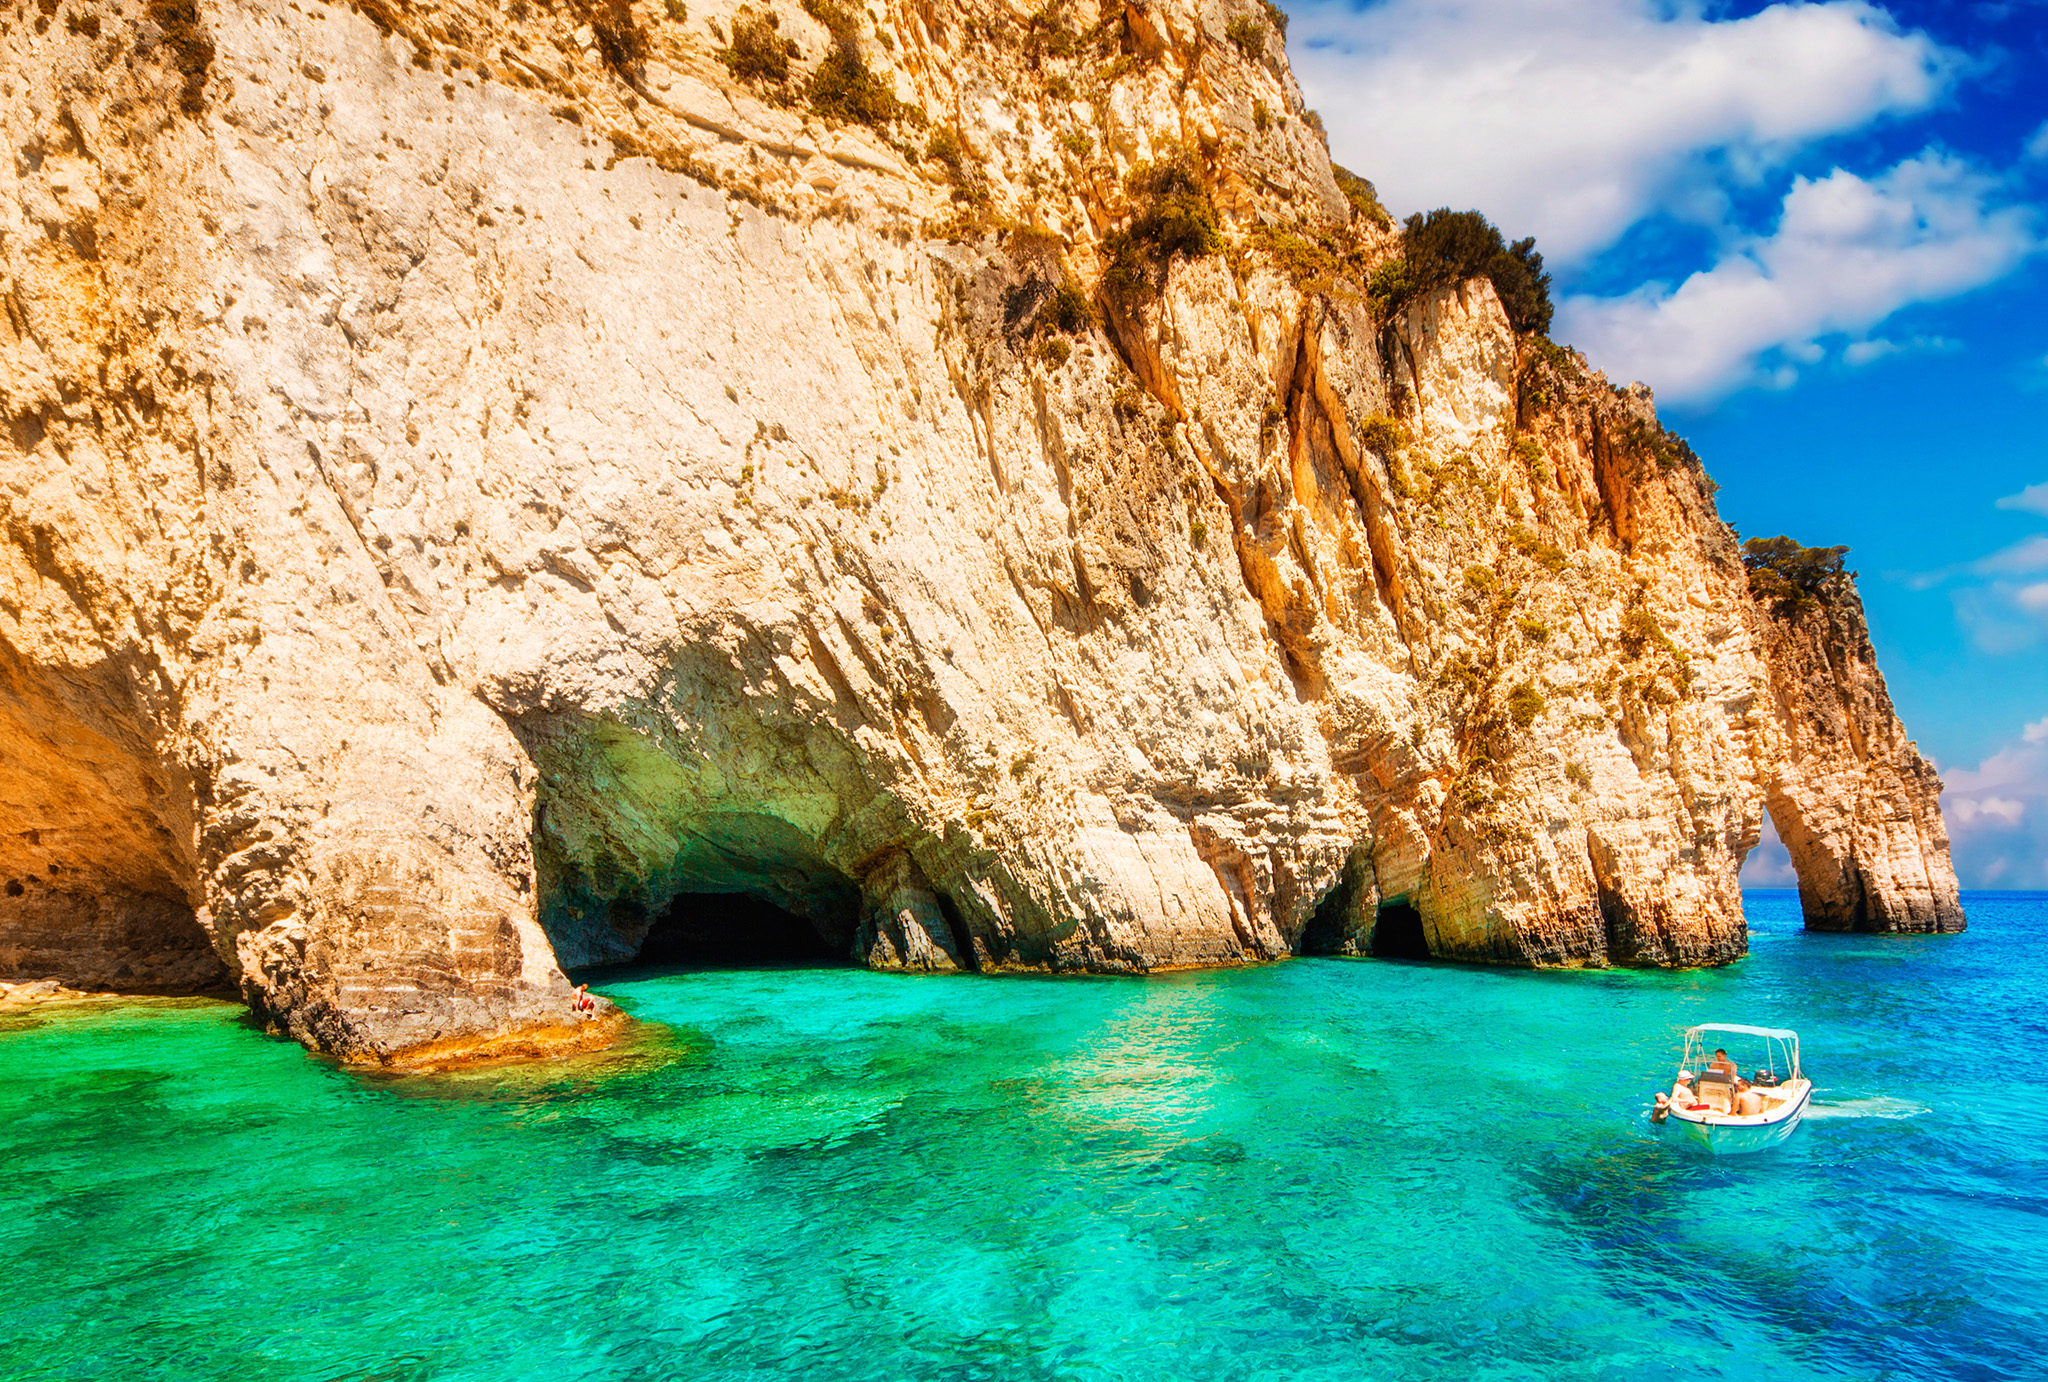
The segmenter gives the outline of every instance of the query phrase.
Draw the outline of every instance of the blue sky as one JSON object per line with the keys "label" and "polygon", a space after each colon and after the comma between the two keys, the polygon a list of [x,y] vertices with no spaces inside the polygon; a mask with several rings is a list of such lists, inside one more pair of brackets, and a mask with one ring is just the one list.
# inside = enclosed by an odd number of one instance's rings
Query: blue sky
{"label": "blue sky", "polygon": [[[1337,161],[1374,180],[1395,215],[1444,204],[1485,210],[1510,237],[1534,233],[1557,277],[1557,337],[1583,349],[1612,379],[1650,382],[1667,422],[1688,437],[1721,485],[1721,512],[1744,533],[1851,546],[1881,662],[1907,727],[1944,773],[1944,805],[1964,886],[2048,888],[2048,0],[1974,4],[1660,4],[1647,0],[1291,0],[1289,51],[1310,103],[1323,114]],[[1782,853],[1761,850],[1746,878],[1782,882]]]}

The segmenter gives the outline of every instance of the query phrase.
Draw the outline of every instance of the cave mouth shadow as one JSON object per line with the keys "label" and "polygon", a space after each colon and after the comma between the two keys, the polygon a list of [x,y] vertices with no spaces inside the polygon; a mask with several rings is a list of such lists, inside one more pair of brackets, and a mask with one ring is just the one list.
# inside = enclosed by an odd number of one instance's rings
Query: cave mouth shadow
{"label": "cave mouth shadow", "polygon": [[852,968],[851,936],[829,935],[810,920],[766,900],[744,893],[679,893],[650,924],[634,958],[604,968],[612,971],[636,968],[696,970],[826,968]]}
{"label": "cave mouth shadow", "polygon": [[1376,910],[1375,923],[1366,953],[1373,959],[1433,960],[1421,914],[1413,905],[1403,901],[1383,903]]}
{"label": "cave mouth shadow", "polygon": [[1372,904],[1370,929],[1363,927],[1362,907],[1355,882],[1347,876],[1328,892],[1313,911],[1300,936],[1297,953],[1306,956],[1348,955],[1390,960],[1431,961],[1436,959],[1430,948],[1426,926],[1418,909],[1405,897]]}

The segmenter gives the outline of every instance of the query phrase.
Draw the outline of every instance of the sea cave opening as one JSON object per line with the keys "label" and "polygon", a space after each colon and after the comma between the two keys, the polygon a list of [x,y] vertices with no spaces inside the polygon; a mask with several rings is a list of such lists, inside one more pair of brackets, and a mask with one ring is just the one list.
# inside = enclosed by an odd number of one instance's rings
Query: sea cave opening
{"label": "sea cave opening", "polygon": [[1374,903],[1370,892],[1363,893],[1349,871],[1317,904],[1302,931],[1296,949],[1302,955],[1361,955],[1382,959],[1428,960],[1433,958],[1421,913],[1405,898]]}
{"label": "sea cave opening", "polygon": [[778,905],[747,893],[681,893],[650,923],[634,963],[701,968],[804,967],[851,964],[851,927],[822,926]]}
{"label": "sea cave opening", "polygon": [[1390,959],[1428,960],[1432,957],[1421,915],[1413,905],[1405,901],[1383,902],[1377,909],[1368,954],[1375,958]]}

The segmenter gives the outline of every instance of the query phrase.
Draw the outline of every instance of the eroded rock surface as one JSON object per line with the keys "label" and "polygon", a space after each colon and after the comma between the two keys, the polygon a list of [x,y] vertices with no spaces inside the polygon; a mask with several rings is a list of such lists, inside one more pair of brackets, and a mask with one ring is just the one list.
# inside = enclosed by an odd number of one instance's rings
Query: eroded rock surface
{"label": "eroded rock surface", "polygon": [[1806,927],[1824,931],[1947,932],[1965,928],[1938,798],[1940,784],[1934,769],[1905,738],[1876,665],[1860,600],[1851,581],[1839,577],[1824,584],[1809,607],[1798,611],[1772,601],[1762,637],[1781,745],[1765,783],[1769,813],[1795,863]]}
{"label": "eroded rock surface", "polygon": [[[975,1],[868,9],[636,4],[149,4],[0,15],[0,125],[13,152],[0,201],[0,409],[0,974],[172,988],[227,979],[292,1036],[357,1060],[579,1041],[562,967],[631,958],[675,899],[744,892],[804,919],[840,953],[877,967],[1145,970],[1371,948],[1385,908],[1437,955],[1520,964],[1712,964],[1745,951],[1737,873],[1769,799],[1800,864],[1813,925],[1959,926],[1933,781],[1893,717],[1850,594],[1795,628],[1756,604],[1698,462],[1657,424],[1646,390],[1614,390],[1567,352],[1515,333],[1483,278],[1383,313],[1361,285],[1397,241],[1340,187],[1263,8],[1200,3],[1015,10]],[[1188,168],[1220,217],[1221,248],[1118,271],[1143,167]]]}

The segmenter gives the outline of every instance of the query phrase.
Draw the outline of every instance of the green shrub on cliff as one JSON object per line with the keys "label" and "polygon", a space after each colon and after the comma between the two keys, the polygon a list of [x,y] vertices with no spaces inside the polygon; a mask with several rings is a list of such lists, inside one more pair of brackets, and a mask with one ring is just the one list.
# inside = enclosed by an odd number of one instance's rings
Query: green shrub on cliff
{"label": "green shrub on cliff", "polygon": [[1263,225],[1252,228],[1245,243],[1269,256],[1274,265],[1306,293],[1328,292],[1348,263],[1345,248],[1326,231],[1311,235],[1280,227]]}
{"label": "green shrub on cliff", "polygon": [[1225,27],[1225,36],[1247,60],[1257,61],[1263,56],[1266,37],[1266,28],[1261,22],[1248,16],[1240,16],[1230,20]]}
{"label": "green shrub on cliff", "polygon": [[[1085,294],[1070,279],[1055,283],[1045,278],[1032,278],[1009,289],[1004,298],[1005,331],[1018,340],[1081,335],[1096,326],[1096,310]],[[1066,359],[1065,351],[1060,351],[1060,364]]]}
{"label": "green shrub on cliff", "polygon": [[1517,524],[1509,532],[1509,542],[1516,551],[1536,562],[1552,574],[1560,573],[1568,563],[1567,555],[1556,545],[1542,541],[1537,535],[1525,526]]}
{"label": "green shrub on cliff", "polygon": [[1339,188],[1356,213],[1378,229],[1384,231],[1392,228],[1392,218],[1378,198],[1375,184],[1343,167],[1332,164],[1332,170]]}
{"label": "green shrub on cliff", "polygon": [[1382,318],[1388,318],[1418,292],[1421,288],[1405,258],[1396,258],[1381,263],[1372,270],[1367,283],[1367,293],[1376,313]]}
{"label": "green shrub on cliff", "polygon": [[600,0],[587,11],[597,49],[607,65],[623,78],[636,81],[643,69],[648,53],[648,36],[635,19],[628,0]]}
{"label": "green shrub on cliff", "polygon": [[1778,616],[1796,615],[1815,606],[1823,590],[1833,580],[1844,575],[1844,559],[1850,549],[1846,546],[1809,548],[1784,535],[1771,538],[1751,538],[1742,545],[1742,560],[1748,572],[1750,591],[1755,598],[1770,605]]}
{"label": "green shrub on cliff", "polygon": [[1514,722],[1523,729],[1531,726],[1544,711],[1546,704],[1545,697],[1532,685],[1525,682],[1517,685],[1510,691],[1507,700],[1507,707]]}
{"label": "green shrub on cliff", "polygon": [[758,13],[742,5],[731,21],[731,42],[727,47],[717,50],[716,56],[739,79],[755,86],[779,87],[789,79],[791,58],[799,51],[795,42],[779,37],[780,18],[771,10]]}
{"label": "green shrub on cliff", "polygon": [[1620,641],[1628,657],[1639,657],[1654,647],[1675,655],[1678,651],[1654,615],[1644,603],[1637,603],[1626,611],[1621,622]]}
{"label": "green shrub on cliff", "polygon": [[1070,282],[1063,282],[1054,292],[1041,319],[1052,329],[1067,336],[1088,332],[1095,324],[1095,311],[1093,305],[1079,288]]}
{"label": "green shrub on cliff", "polygon": [[874,75],[861,58],[857,47],[834,47],[813,74],[806,93],[813,110],[830,119],[877,128],[910,115],[916,109],[897,99],[889,85]]}
{"label": "green shrub on cliff", "polygon": [[1409,445],[1412,439],[1408,429],[1396,419],[1376,412],[1362,420],[1358,429],[1358,440],[1364,446],[1390,461]]}
{"label": "green shrub on cliff", "polygon": [[1126,190],[1132,210],[1130,223],[1108,236],[1105,246],[1110,263],[1104,282],[1112,289],[1127,297],[1147,296],[1156,291],[1173,259],[1203,257],[1225,248],[1218,216],[1206,186],[1190,160],[1183,156],[1137,166],[1127,177]]}
{"label": "green shrub on cliff", "polygon": [[827,29],[834,45],[807,83],[806,94],[813,111],[830,119],[879,129],[901,118],[922,125],[925,119],[922,109],[896,99],[891,85],[874,74],[866,64],[860,49],[860,24],[854,13],[836,0],[803,0],[803,9]]}
{"label": "green shrub on cliff", "polygon": [[1411,215],[1404,224],[1401,269],[1385,264],[1375,271],[1369,291],[1387,313],[1397,310],[1418,293],[1457,285],[1480,275],[1490,279],[1516,332],[1545,334],[1553,318],[1549,279],[1532,237],[1511,243],[1478,211],[1454,212],[1444,207],[1428,213]]}

